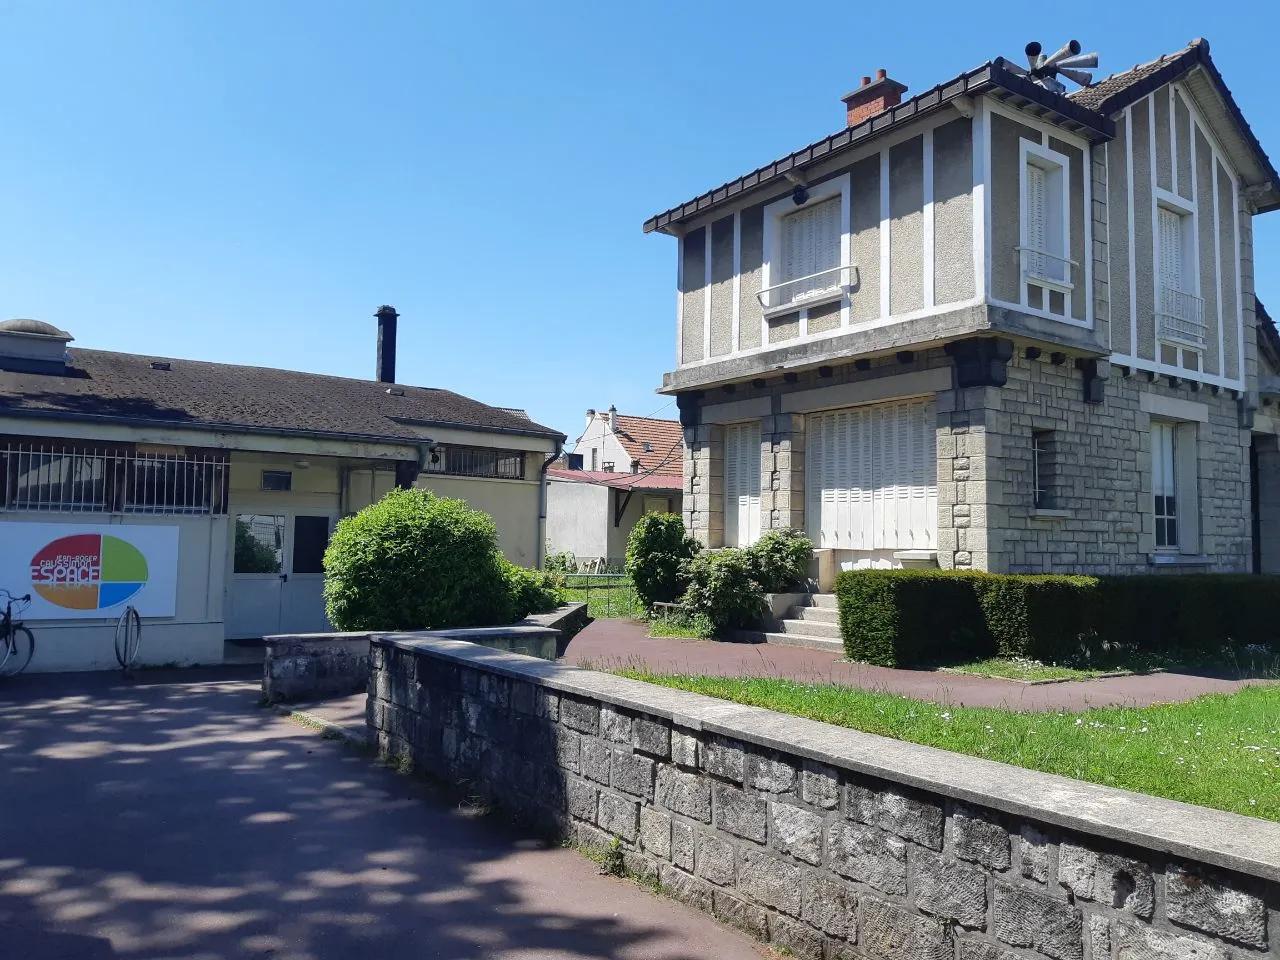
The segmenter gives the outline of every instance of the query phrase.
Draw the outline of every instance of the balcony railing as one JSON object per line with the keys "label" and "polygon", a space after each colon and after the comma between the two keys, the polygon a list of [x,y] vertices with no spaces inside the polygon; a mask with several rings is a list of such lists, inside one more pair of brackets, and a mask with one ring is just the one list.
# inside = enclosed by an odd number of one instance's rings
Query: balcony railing
{"label": "balcony railing", "polygon": [[762,289],[757,295],[757,299],[766,314],[789,308],[797,309],[843,295],[851,285],[854,264],[835,267],[806,276],[792,279]]}
{"label": "balcony railing", "polygon": [[1077,265],[1075,261],[1044,250],[1030,247],[1019,246],[1015,248],[1020,258],[1021,271],[1024,281],[1036,283],[1063,291],[1072,290],[1072,271]]}
{"label": "balcony railing", "polygon": [[1156,335],[1158,340],[1177,343],[1201,349],[1205,346],[1207,329],[1204,319],[1204,304],[1202,299],[1186,292],[1162,284],[1156,316]]}

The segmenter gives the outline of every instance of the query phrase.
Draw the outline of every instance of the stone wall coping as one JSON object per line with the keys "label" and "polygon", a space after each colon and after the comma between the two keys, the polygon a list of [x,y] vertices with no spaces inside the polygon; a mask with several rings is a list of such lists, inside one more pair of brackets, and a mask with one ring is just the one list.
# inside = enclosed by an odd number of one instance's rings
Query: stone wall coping
{"label": "stone wall coping", "polygon": [[669,720],[679,727],[716,734],[1055,826],[1187,859],[1280,883],[1280,824],[1090,783],[897,740],[684,691],[515,654],[504,653],[462,641],[407,634],[374,635],[373,646],[390,647],[462,665]]}
{"label": "stone wall coping", "polygon": [[270,645],[299,642],[312,642],[368,640],[373,634],[369,631],[354,631],[350,632],[306,633],[270,635],[263,638],[264,644]]}

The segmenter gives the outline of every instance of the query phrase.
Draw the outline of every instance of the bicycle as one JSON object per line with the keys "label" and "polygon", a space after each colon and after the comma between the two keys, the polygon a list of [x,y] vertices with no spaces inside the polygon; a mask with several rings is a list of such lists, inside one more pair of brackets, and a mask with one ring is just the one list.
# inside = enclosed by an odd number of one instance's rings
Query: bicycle
{"label": "bicycle", "polygon": [[0,593],[5,597],[5,607],[3,615],[0,619],[0,679],[18,675],[28,666],[34,654],[35,642],[33,633],[20,621],[14,620],[14,606],[20,604],[19,613],[29,605],[31,600],[30,594],[17,596],[0,587]]}

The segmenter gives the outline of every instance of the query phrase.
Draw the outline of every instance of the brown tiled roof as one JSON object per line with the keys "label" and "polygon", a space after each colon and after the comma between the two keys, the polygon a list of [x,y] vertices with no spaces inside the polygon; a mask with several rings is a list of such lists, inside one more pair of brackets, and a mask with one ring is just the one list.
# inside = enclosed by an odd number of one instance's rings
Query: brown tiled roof
{"label": "brown tiled roof", "polygon": [[597,484],[623,490],[656,491],[679,491],[683,489],[683,477],[645,473],[633,474],[602,471],[570,470],[551,467],[547,472],[548,477],[560,480]]}
{"label": "brown tiled roof", "polygon": [[[395,441],[422,439],[423,431],[411,427],[453,426],[484,431],[562,438],[561,432],[447,390],[344,378],[313,373],[73,348],[67,374],[62,376],[0,371],[0,415],[139,422],[222,430],[354,437]],[[387,392],[394,385],[399,396]]]}
{"label": "brown tiled roof", "polygon": [[[650,471],[659,476],[683,477],[683,434],[679,421],[615,414],[615,435],[628,454],[630,460],[640,462],[641,470]],[[651,450],[645,451],[646,443],[650,446]]]}
{"label": "brown tiled roof", "polygon": [[[1088,87],[1073,91],[1068,95],[1071,100],[1090,109],[1106,113],[1112,112],[1108,105],[1113,99],[1129,93],[1163,71],[1189,67],[1187,60],[1204,41],[1197,39],[1187,46],[1173,53],[1163,55],[1154,60],[1136,65],[1128,70],[1110,75]],[[1150,89],[1159,84],[1152,84]],[[1139,95],[1144,95],[1149,89]]]}

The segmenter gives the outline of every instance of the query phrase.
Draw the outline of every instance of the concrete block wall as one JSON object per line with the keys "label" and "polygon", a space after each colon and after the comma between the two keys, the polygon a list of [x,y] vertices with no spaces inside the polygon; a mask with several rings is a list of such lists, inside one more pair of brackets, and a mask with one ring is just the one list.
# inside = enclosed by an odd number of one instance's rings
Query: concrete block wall
{"label": "concrete block wall", "polygon": [[1272,960],[1280,957],[1280,824],[1117,791],[620,678],[446,640],[375,639],[368,719],[383,755],[411,758],[415,766],[488,792],[512,813],[583,846],[618,844],[627,871],[658,882],[665,892],[798,956],[823,960]]}

